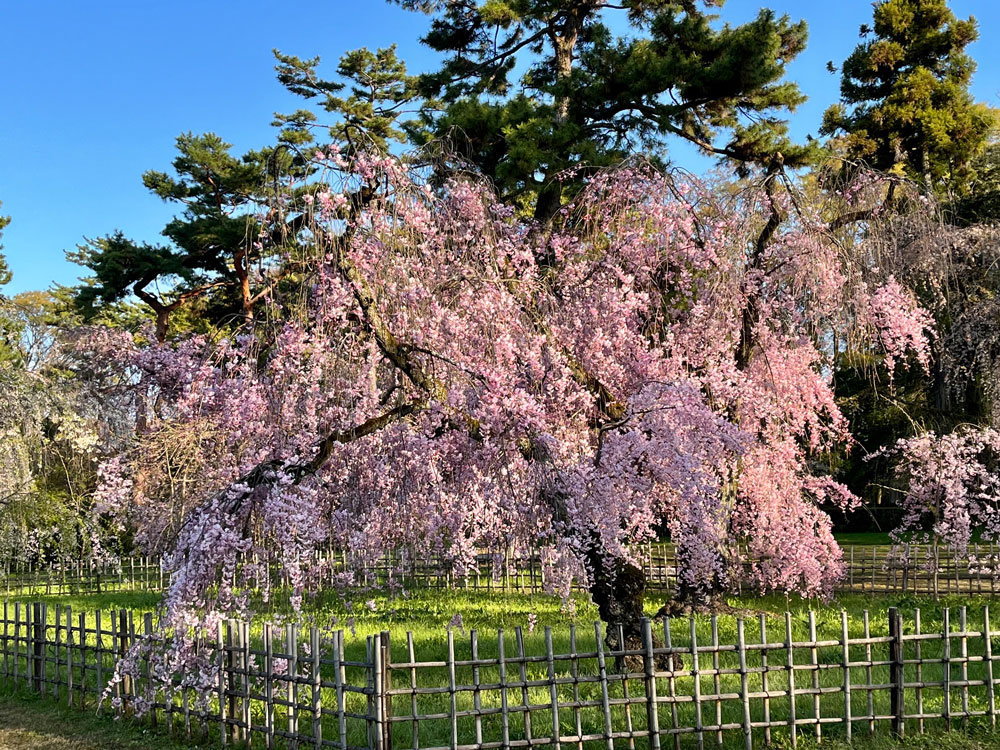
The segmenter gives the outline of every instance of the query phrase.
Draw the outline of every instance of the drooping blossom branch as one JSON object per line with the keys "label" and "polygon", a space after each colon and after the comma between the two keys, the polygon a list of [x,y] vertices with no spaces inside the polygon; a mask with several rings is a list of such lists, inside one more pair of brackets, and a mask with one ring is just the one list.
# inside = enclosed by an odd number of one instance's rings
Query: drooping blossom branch
{"label": "drooping blossom branch", "polygon": [[[296,605],[324,576],[313,552],[327,546],[350,547],[360,560],[405,545],[446,554],[461,571],[481,548],[543,547],[554,581],[592,580],[596,559],[629,559],[629,544],[651,538],[664,524],[682,551],[681,582],[695,595],[718,593],[749,569],[753,586],[811,594],[828,593],[842,566],[822,503],[852,504],[850,492],[814,471],[813,456],[851,439],[829,384],[830,337],[873,317],[864,272],[818,216],[805,215],[773,181],[726,196],[635,163],[598,176],[546,233],[539,233],[475,179],[459,176],[435,190],[392,157],[328,153],[329,183],[305,202],[301,221],[295,263],[309,267],[296,305],[276,293],[263,303],[271,309],[241,335],[154,343],[123,355],[141,374],[153,413],[131,450],[105,465],[101,507],[139,528],[139,541],[166,554],[174,582],[165,604],[173,627],[192,628],[209,613],[244,612],[253,588],[268,588],[273,565],[282,567]],[[909,318],[888,314],[895,293],[878,299],[876,327],[896,359],[919,353],[924,340]],[[747,343],[753,356],[734,357]]]}

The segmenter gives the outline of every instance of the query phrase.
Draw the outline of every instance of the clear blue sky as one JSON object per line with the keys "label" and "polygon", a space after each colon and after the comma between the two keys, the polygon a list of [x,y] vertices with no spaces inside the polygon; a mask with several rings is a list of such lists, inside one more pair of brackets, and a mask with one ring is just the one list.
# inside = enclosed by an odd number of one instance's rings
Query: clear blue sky
{"label": "clear blue sky", "polygon": [[[377,47],[396,42],[413,72],[433,67],[434,59],[417,43],[428,19],[376,0],[321,0],[307,5],[247,0],[172,0],[165,2],[50,0],[7,0],[0,25],[0,99],[7,114],[0,123],[0,211],[14,218],[2,241],[15,278],[7,293],[74,282],[81,269],[65,261],[63,254],[87,237],[97,237],[118,229],[139,240],[154,242],[174,210],[144,190],[139,177],[147,169],[169,170],[175,136],[184,131],[215,131],[242,151],[269,143],[272,112],[297,109],[300,101],[285,92],[273,78],[272,47],[304,57],[319,55],[332,66],[343,51],[362,46]],[[871,18],[870,0],[773,0],[728,0],[722,18],[735,23],[750,19],[762,5],[809,22],[809,48],[789,67],[789,77],[799,82],[810,99],[793,120],[794,134],[816,133],[823,110],[837,98],[837,78],[825,71],[827,59],[840,63],[857,42],[857,27]],[[959,16],[976,15],[980,24],[980,40],[970,50],[980,66],[972,87],[978,99],[1000,107],[1000,2],[996,0],[953,0],[952,6]],[[673,151],[676,161],[698,171],[706,163],[686,148]]]}

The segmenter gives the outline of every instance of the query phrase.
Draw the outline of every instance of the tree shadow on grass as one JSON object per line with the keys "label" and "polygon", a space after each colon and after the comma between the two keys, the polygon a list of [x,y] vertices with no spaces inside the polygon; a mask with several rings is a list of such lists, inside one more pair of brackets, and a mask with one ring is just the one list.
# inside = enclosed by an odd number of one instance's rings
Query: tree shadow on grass
{"label": "tree shadow on grass", "polygon": [[0,696],[0,750],[107,750],[114,749],[178,750],[200,746],[178,742],[134,721],[117,721],[105,715],[97,715],[92,709],[82,710],[70,709],[46,697],[5,694]]}

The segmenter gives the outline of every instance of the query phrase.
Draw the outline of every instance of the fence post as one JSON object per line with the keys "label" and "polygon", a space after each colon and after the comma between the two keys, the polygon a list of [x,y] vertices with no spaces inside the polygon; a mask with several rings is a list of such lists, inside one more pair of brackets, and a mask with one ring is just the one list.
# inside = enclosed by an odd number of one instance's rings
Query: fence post
{"label": "fence post", "polygon": [[996,727],[996,705],[992,645],[992,637],[990,619],[989,604],[984,607],[983,617],[984,661],[986,669],[986,675],[988,702],[988,710],[991,727]]}
{"label": "fence post", "polygon": [[[656,667],[651,625],[649,618],[642,618],[642,630],[644,653],[645,688],[647,703],[647,725],[649,736],[651,750],[659,750],[660,744],[658,717],[658,705],[655,672]],[[554,676],[549,678],[554,680]]]}
{"label": "fence post", "polygon": [[381,728],[381,653],[380,644],[371,636],[367,636],[366,641],[366,663],[368,670],[368,695],[366,715],[367,724],[368,746],[370,750],[381,750],[383,738]]}
{"label": "fence post", "polygon": [[45,649],[45,615],[44,604],[35,601],[32,608],[33,629],[32,638],[32,666],[33,688],[35,692],[41,693],[43,689],[43,673]]}
{"label": "fence post", "polygon": [[310,630],[310,642],[311,664],[310,676],[311,680],[311,690],[310,703],[312,715],[312,732],[316,750],[321,750],[323,745],[322,724],[322,691],[321,668],[320,637],[319,631],[314,625]]}
{"label": "fence post", "polygon": [[[124,659],[127,655],[130,648],[130,635],[128,625],[128,611],[123,609],[119,611],[118,623],[119,633],[119,659]],[[121,710],[126,714],[128,710],[128,701],[132,693],[132,677],[127,672],[123,672],[121,688],[122,705]]]}
{"label": "fence post", "polygon": [[390,690],[392,686],[391,677],[391,639],[389,631],[381,631],[379,638],[378,648],[380,653],[379,664],[381,674],[377,684],[381,687],[381,692],[378,697],[381,707],[381,726],[382,746],[383,750],[392,750],[392,710]]}
{"label": "fence post", "polygon": [[[230,722],[229,731],[231,741],[235,744],[242,739],[242,731],[239,726],[239,707],[237,693],[237,685],[236,674],[237,670],[236,651],[233,635],[235,620],[227,620],[225,631],[225,663],[226,683],[228,692],[227,699],[227,711],[226,718]],[[224,733],[227,728],[223,726]]]}
{"label": "fence post", "polygon": [[740,616],[737,621],[737,639],[738,659],[740,678],[740,696],[743,710],[742,725],[746,750],[752,750],[753,747],[750,694],[744,619]]}
{"label": "fence post", "polygon": [[902,626],[901,616],[897,608],[893,607],[888,609],[890,646],[890,712],[892,716],[892,732],[898,736],[902,737],[904,733],[904,676]]}

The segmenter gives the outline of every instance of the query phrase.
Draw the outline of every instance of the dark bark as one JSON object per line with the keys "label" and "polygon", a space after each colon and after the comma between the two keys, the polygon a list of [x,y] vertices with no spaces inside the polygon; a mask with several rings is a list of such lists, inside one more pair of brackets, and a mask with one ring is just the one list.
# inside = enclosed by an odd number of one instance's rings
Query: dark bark
{"label": "dark bark", "polygon": [[[784,218],[775,201],[775,183],[778,171],[771,171],[765,179],[764,187],[769,203],[769,216],[756,241],[754,248],[748,261],[748,270],[761,272],[765,254]],[[760,321],[760,302],[756,291],[749,288],[746,305],[742,313],[740,337],[735,356],[738,370],[745,370],[750,364],[757,342],[757,327]]]}
{"label": "dark bark", "polygon": [[[642,627],[647,579],[643,571],[625,559],[609,555],[594,534],[587,552],[587,563],[591,570],[590,594],[606,627],[605,644],[613,651],[645,649]],[[618,654],[615,658],[616,671],[640,671],[644,668],[642,656],[624,657]],[[680,669],[682,665],[681,656],[661,654],[656,657],[656,668],[669,670]],[[652,633],[655,647],[662,647],[662,640],[657,634],[658,628],[654,627]]]}
{"label": "dark bark", "polygon": [[[598,541],[594,540],[587,551],[587,560],[592,575],[590,592],[600,617],[608,626],[608,636],[610,644],[613,632],[620,627],[626,638],[641,638],[641,624],[647,581],[643,571],[626,560],[608,555]],[[614,638],[619,637],[615,631]]]}

